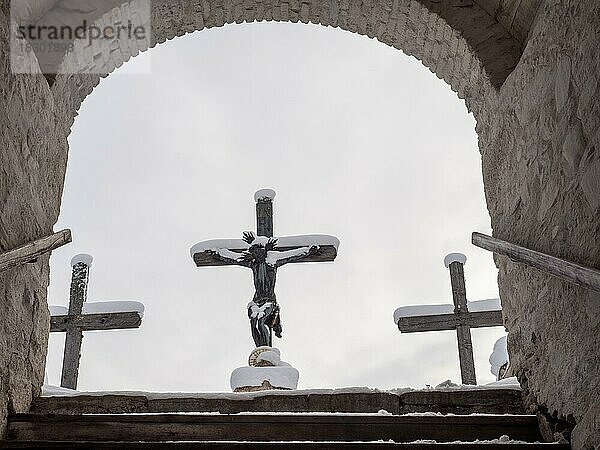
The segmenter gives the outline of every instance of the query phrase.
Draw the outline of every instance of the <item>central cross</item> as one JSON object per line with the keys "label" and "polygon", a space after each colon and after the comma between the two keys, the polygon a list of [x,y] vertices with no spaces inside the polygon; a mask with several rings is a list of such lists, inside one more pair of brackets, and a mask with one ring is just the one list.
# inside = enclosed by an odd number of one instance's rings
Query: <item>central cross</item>
{"label": "central cross", "polygon": [[252,269],[255,293],[247,307],[253,339],[257,347],[266,346],[271,347],[273,330],[277,337],[281,337],[282,328],[279,314],[280,310],[275,293],[276,274],[278,268],[288,263],[309,262],[327,262],[336,259],[339,240],[333,236],[323,235],[312,235],[273,237],[273,200],[276,193],[268,188],[255,192],[257,233],[245,231],[242,239],[211,240],[200,242],[191,248],[191,255],[197,267],[235,265]]}

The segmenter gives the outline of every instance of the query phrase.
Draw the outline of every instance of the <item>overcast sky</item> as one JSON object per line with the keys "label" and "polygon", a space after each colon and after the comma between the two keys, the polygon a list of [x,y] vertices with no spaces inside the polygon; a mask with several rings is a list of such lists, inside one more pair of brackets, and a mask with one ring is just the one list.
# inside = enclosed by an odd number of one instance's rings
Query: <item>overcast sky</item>
{"label": "overcast sky", "polygon": [[[241,267],[196,268],[188,252],[191,244],[212,238],[237,238],[255,227],[253,192],[262,187],[275,188],[275,235],[322,233],[335,235],[342,241],[335,263],[289,265],[279,270],[277,292],[282,311],[284,338],[276,341],[284,359],[300,370],[299,388],[366,386],[382,388],[434,385],[448,379],[461,380],[454,331],[401,335],[392,319],[394,309],[401,305],[451,302],[449,274],[442,261],[450,250],[466,253],[467,296],[470,300],[497,297],[496,271],[490,254],[469,244],[472,230],[490,233],[490,221],[485,202],[474,118],[450,88],[416,60],[369,38],[313,25],[264,23],[232,26],[196,33],[168,42],[132,60],[101,83],[83,104],[70,137],[70,156],[60,219],[55,228],[71,227],[75,242],[53,253],[49,304],[68,305],[71,256],[82,251],[94,255],[88,301],[126,299],[143,301],[147,310],[140,330],[85,333],[78,386],[83,390],[228,391],[230,371],[245,364],[253,345],[245,308],[253,293],[251,272]],[[479,383],[494,381],[487,361],[495,340],[504,334],[502,327],[472,331]],[[50,383],[59,385],[64,335],[51,335],[47,370]],[[151,61],[151,74],[121,73],[139,71]]]}

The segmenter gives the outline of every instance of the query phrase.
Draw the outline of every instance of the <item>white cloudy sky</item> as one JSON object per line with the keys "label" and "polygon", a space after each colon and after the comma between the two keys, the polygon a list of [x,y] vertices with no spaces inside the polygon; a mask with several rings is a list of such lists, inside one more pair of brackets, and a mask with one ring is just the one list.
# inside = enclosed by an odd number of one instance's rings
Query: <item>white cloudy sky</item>
{"label": "white cloudy sky", "polygon": [[[131,389],[170,391],[228,391],[231,369],[245,364],[252,345],[245,307],[253,292],[250,272],[242,268],[195,268],[188,247],[203,239],[236,237],[255,226],[253,192],[269,186],[278,192],[275,205],[275,234],[327,233],[337,235],[342,243],[335,263],[286,265],[279,273],[277,291],[282,310],[284,337],[276,342],[284,358],[301,371],[300,388],[356,386],[387,388],[436,384],[448,378],[460,380],[454,331],[401,336],[392,319],[393,312],[399,305],[451,302],[449,275],[441,260],[448,251],[466,252],[467,294],[471,300],[497,296],[496,272],[491,255],[469,244],[472,230],[490,232],[473,118],[450,88],[414,59],[365,37],[311,25],[262,24],[232,26],[197,33],[166,43],[123,66],[133,73],[151,61],[151,74],[114,73],[85,101],[70,136],[70,157],[60,220],[55,229],[71,227],[75,242],[53,254],[49,303],[67,305],[71,256],[83,251],[94,255],[88,301],[131,299],[144,301],[147,312],[140,330],[93,332],[85,334],[79,386],[82,390]],[[493,382],[487,359],[502,328],[472,331],[479,382]],[[51,335],[47,370],[50,383],[59,384],[64,336]]]}

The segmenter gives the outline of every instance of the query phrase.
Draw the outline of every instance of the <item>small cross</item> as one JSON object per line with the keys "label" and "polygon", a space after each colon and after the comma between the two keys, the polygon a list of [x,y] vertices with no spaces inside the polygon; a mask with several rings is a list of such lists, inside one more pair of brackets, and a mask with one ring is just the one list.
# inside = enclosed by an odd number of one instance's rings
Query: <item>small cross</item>
{"label": "small cross", "polygon": [[66,332],[61,381],[61,386],[70,389],[76,389],[78,377],[83,331],[124,329],[139,328],[141,324],[144,308],[142,303],[129,301],[125,302],[104,302],[86,303],[89,278],[89,272],[93,259],[91,255],[81,254],[76,256],[71,260],[72,274],[69,308],[51,306],[51,321],[50,332]]}
{"label": "small cross", "polygon": [[[419,305],[399,307],[393,315],[400,331],[404,333],[450,330],[456,329],[457,337],[462,384],[476,384],[475,368],[470,328],[503,326],[502,311],[499,307],[499,299],[493,299],[474,302],[467,302],[464,273],[465,255],[458,253],[451,253],[445,257],[444,263],[450,272],[453,300],[454,305]],[[468,305],[472,306],[472,311],[469,311]]]}

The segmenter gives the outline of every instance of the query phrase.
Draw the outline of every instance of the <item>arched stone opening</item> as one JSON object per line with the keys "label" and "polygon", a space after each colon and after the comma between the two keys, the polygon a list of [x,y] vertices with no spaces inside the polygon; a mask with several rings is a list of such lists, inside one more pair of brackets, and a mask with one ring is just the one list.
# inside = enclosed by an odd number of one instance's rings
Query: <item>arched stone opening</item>
{"label": "arched stone opening", "polygon": [[[599,5],[579,2],[503,2],[491,0],[450,2],[401,1],[371,2],[179,2],[165,0],[157,3],[159,42],[198,29],[195,19],[204,27],[244,21],[263,19],[302,21],[307,9],[309,22],[325,24],[319,11],[336,11],[336,24],[349,31],[371,35],[385,43],[385,32],[393,11],[407,11],[394,18],[391,26],[411,36],[397,46],[417,57],[453,87],[476,115],[488,204],[495,233],[502,238],[594,267],[599,267],[598,229],[600,158],[598,151],[598,66],[597,31],[600,20]],[[597,295],[499,259],[500,286],[517,368],[528,380],[527,388],[548,410],[566,418],[571,415],[579,424],[579,443],[591,436],[595,425],[594,396],[598,389],[598,342],[595,336]],[[100,80],[97,75],[58,76],[50,91],[43,76],[4,76],[0,81],[5,98],[10,134],[0,135],[4,148],[2,167],[7,176],[0,179],[0,205],[3,209],[0,237],[1,248],[11,248],[42,235],[57,219],[67,154],[66,138],[80,104]],[[14,351],[2,369],[5,380],[0,401],[0,418],[3,414],[6,399],[10,410],[24,410],[41,382],[39,361],[43,359],[47,313],[34,301],[21,305],[21,298],[35,298],[44,305],[48,266],[46,257],[38,265],[1,275],[8,337],[3,343]],[[478,20],[465,20],[463,30],[457,17],[433,9],[450,7],[484,10],[506,31],[499,41],[513,42],[506,47],[491,45],[493,57],[486,59],[477,43]],[[518,64],[508,77],[495,78],[487,61],[505,61],[516,39]],[[0,42],[7,42],[8,13],[5,4],[0,11]],[[38,1],[32,11],[40,18],[57,2]],[[5,51],[0,59],[5,75],[10,73]],[[22,296],[24,285],[33,286],[34,296]],[[561,347],[569,355],[556,357],[551,349]],[[516,5],[512,13],[501,6],[505,3]],[[502,30],[492,23],[480,37],[484,37],[489,29]]]}
{"label": "arched stone opening", "polygon": [[[97,226],[109,217],[120,217],[119,221],[128,229],[135,223],[148,223],[143,214],[152,211],[171,211],[181,224],[196,224],[197,229],[192,238],[197,240],[204,236],[238,236],[237,226],[243,226],[239,215],[249,206],[246,200],[252,188],[241,190],[249,178],[258,176],[264,184],[278,189],[280,201],[277,206],[278,219],[293,217],[278,208],[290,207],[295,213],[311,206],[305,199],[310,198],[316,205],[311,216],[331,218],[332,224],[325,226],[317,225],[310,218],[305,226],[295,218],[294,227],[283,229],[281,220],[277,220],[277,232],[282,234],[317,230],[338,235],[343,241],[342,259],[326,269],[336,273],[331,276],[332,284],[338,287],[334,297],[346,299],[348,308],[344,313],[345,320],[340,323],[333,319],[328,330],[324,330],[317,319],[313,324],[314,310],[310,305],[323,304],[319,309],[320,317],[334,316],[339,309],[331,309],[334,293],[325,296],[325,291],[307,294],[303,287],[293,291],[301,292],[303,298],[290,298],[291,293],[282,285],[279,291],[286,317],[286,327],[289,331],[291,318],[302,317],[311,325],[312,333],[287,332],[281,345],[294,348],[295,362],[301,367],[313,367],[306,364],[299,364],[298,356],[313,346],[318,349],[312,353],[326,359],[321,350],[328,347],[314,341],[309,345],[294,339],[301,334],[317,336],[326,344],[336,340],[335,335],[349,339],[361,335],[365,345],[373,345],[377,341],[364,328],[384,330],[388,345],[401,344],[401,348],[419,348],[419,343],[432,343],[430,336],[417,342],[418,336],[414,336],[414,343],[406,341],[412,337],[398,335],[397,329],[389,319],[389,312],[405,301],[429,298],[442,301],[449,292],[446,288],[447,274],[440,258],[446,250],[440,240],[451,241],[469,254],[472,278],[481,265],[473,262],[480,257],[487,270],[486,275],[476,278],[487,280],[490,285],[486,295],[496,295],[494,265],[489,255],[470,247],[468,243],[470,226],[449,225],[459,221],[458,216],[472,213],[481,216],[481,222],[487,229],[490,220],[486,209],[480,170],[481,164],[472,115],[467,114],[463,102],[455,96],[445,83],[434,76],[415,59],[404,56],[394,49],[360,36],[348,34],[335,29],[298,24],[244,24],[204,33],[188,35],[152,50],[151,55],[140,56],[139,60],[152,58],[152,76],[118,75],[119,71],[101,83],[84,103],[74,126],[70,139],[71,150],[66,188],[69,192],[63,197],[61,224],[72,226],[79,236],[79,243],[83,237],[93,245],[96,238],[107,232],[82,236],[90,230],[83,224],[67,220],[78,207],[72,200],[73,192],[78,197],[90,187],[90,198],[104,190],[102,176],[98,183],[90,177],[81,189],[72,183],[94,166],[89,161],[106,160],[113,168],[105,174],[117,173],[128,164],[114,163],[124,155],[131,159],[136,154],[136,173],[142,173],[141,179],[133,184],[143,186],[151,179],[161,180],[154,185],[160,186],[160,193],[149,186],[147,195],[156,200],[152,208],[139,208],[136,204],[124,209],[119,191],[114,193],[110,209],[102,211],[95,208],[87,213],[77,213],[82,217],[90,215],[99,219]],[[133,237],[132,241],[123,244],[121,249],[135,247],[138,261],[131,274],[143,272],[142,266],[156,258],[181,263],[180,269],[171,268],[161,285],[169,285],[169,279],[177,278],[181,286],[192,286],[200,280],[201,291],[181,293],[176,307],[188,310],[187,302],[193,299],[195,304],[218,298],[219,292],[211,292],[209,286],[223,286],[223,299],[231,297],[233,302],[240,301],[240,296],[230,296],[232,286],[202,278],[207,272],[198,269],[192,273],[193,278],[183,279],[190,268],[183,252],[159,257],[161,250],[151,258],[143,256],[143,252],[154,246],[148,246],[149,239],[139,242]],[[395,262],[409,258],[412,262],[408,266],[431,266],[432,271],[441,270],[441,276],[431,275],[443,285],[439,296],[415,292],[399,298],[393,293],[411,283],[410,277],[394,282],[396,274],[413,272],[411,268],[397,269]],[[229,155],[225,167],[198,166],[203,176],[197,177],[181,174],[180,178],[197,180],[194,191],[173,189],[177,183],[167,178],[160,179],[178,166],[184,154],[190,168],[201,154],[208,162],[223,153]],[[428,258],[422,256],[429,252],[405,247],[403,236],[412,233],[408,217],[413,217],[423,224],[422,230],[431,225],[431,239],[426,246],[433,251]],[[279,172],[293,162],[294,167],[310,167],[313,163],[317,166],[316,171],[293,170],[287,177],[297,182],[296,187],[290,187],[281,181],[269,182],[271,176],[263,173],[272,169],[272,161],[281,161],[275,168]],[[171,197],[176,204],[178,196],[186,198],[194,210],[204,212],[205,218],[192,218],[185,215],[187,209],[172,209],[171,205],[161,204],[158,199],[167,192],[173,192]],[[245,320],[235,319],[236,329],[225,332],[223,326],[216,327],[219,337],[227,336],[228,341],[240,343],[233,348],[246,349]],[[488,374],[487,353],[493,344],[475,337],[480,381]],[[345,261],[367,260],[377,261],[377,267],[388,266],[396,267],[396,272],[388,274],[386,270],[355,269],[351,272],[340,266]],[[168,223],[162,224],[154,222],[150,228],[166,236],[178,235],[176,242],[167,245],[173,249],[190,241],[181,231],[171,232]],[[361,280],[363,287],[378,284],[381,294],[372,294],[373,300],[367,309],[358,305],[372,296],[364,294],[359,300],[361,289],[351,290],[346,286],[354,286],[354,280]],[[400,349],[376,347],[391,366],[403,367]],[[154,174],[142,169],[157,154],[169,160],[167,169]],[[148,303],[148,317],[141,332],[146,333],[153,317],[161,315],[160,302]],[[57,296],[56,285],[67,287],[68,276],[56,276],[52,282],[50,299],[65,299],[64,294]],[[365,377],[365,381],[349,381],[339,378],[338,385],[367,384],[383,388],[380,379]],[[150,130],[161,129],[155,140],[161,142],[164,135],[166,145],[153,151],[144,141],[155,132]],[[221,368],[221,372],[212,378],[226,381],[229,367],[223,368],[223,361],[227,361],[227,356],[223,355],[210,366]],[[465,199],[459,200],[466,184],[477,187],[468,191],[477,193],[477,204]],[[163,107],[157,109],[145,102],[157,98],[175,98],[173,109],[162,100]],[[303,114],[295,119],[294,113],[287,108],[280,109],[281,102],[300,103]],[[147,117],[149,121],[144,125],[149,132],[140,132],[127,117]],[[390,371],[390,379],[396,378],[396,382],[420,386],[420,381],[413,381],[395,371]],[[411,186],[400,180],[413,179],[401,169],[412,164],[418,177]],[[307,378],[319,370],[302,372],[302,387],[324,388],[326,384],[307,384]],[[69,265],[57,254],[51,270],[56,274]],[[116,241],[121,241],[124,233],[108,232],[115,237],[106,245],[100,245],[97,252],[104,252]],[[412,208],[404,194],[415,189],[415,195],[410,197],[422,199],[418,208]],[[85,376],[87,383],[103,386],[102,381],[89,375],[92,371],[86,362]],[[136,282],[136,295],[145,300],[156,298],[143,292],[145,283]],[[454,352],[448,352],[450,372],[443,376],[455,378]],[[105,118],[92,112],[104,103],[112,112]],[[347,161],[361,160],[361,170],[347,172]],[[120,253],[119,246],[102,258],[94,251],[94,255],[107,262]],[[207,192],[222,192],[207,206],[203,198]],[[440,339],[449,339],[448,348],[453,350],[453,333],[441,333]],[[214,173],[222,174],[229,182],[225,187],[212,177]],[[137,219],[116,213],[123,209],[136,211]],[[225,310],[237,313],[241,307],[236,303],[224,305]],[[297,37],[302,36],[313,44],[310,51],[301,50],[305,43]],[[236,275],[235,271],[224,270],[223,278],[229,282]],[[333,349],[329,353],[350,361],[355,359]],[[248,163],[247,159],[267,161],[264,168]],[[284,272],[282,279],[297,280],[294,271],[303,269],[292,269],[289,275]],[[135,144],[123,146],[123,137],[135,136]],[[249,52],[256,48],[252,58],[239,54],[238,46]],[[339,161],[339,168],[333,168],[324,162],[330,158]],[[375,176],[369,165],[376,160],[381,167]],[[180,57],[196,53],[204,56],[193,61]],[[190,389],[224,389],[203,384]],[[210,228],[212,218],[221,218],[219,227]],[[53,351],[52,360],[60,362],[61,352]],[[50,373],[55,375],[61,372],[54,361]],[[372,75],[366,80],[355,74],[367,71]],[[365,186],[379,186],[379,193],[366,190]],[[215,77],[214,66],[221,67],[222,77]],[[420,242],[424,233],[416,232],[413,241]],[[184,386],[168,386],[155,387],[190,390]],[[221,276],[220,270],[210,271],[210,277]],[[210,343],[208,337],[200,340],[210,347],[218,342]],[[373,193],[369,198],[378,201],[367,201],[364,190]],[[432,383],[442,376],[433,376],[430,371],[428,375]],[[429,139],[431,135],[439,136],[434,146]],[[348,122],[353,115],[364,117],[354,122]],[[361,246],[361,241],[369,241],[370,250]],[[177,121],[177,130],[171,129],[167,124]],[[206,109],[216,108],[214,114],[203,114]],[[228,129],[222,128],[214,121],[229,124]],[[213,124],[206,130],[202,123],[207,120]],[[452,105],[451,113],[440,113],[449,109],[439,107]],[[231,341],[239,327],[241,336]],[[321,274],[321,267],[314,267],[310,270]],[[266,78],[270,81],[265,87],[259,83]],[[222,138],[216,141],[210,139],[215,133]],[[467,178],[458,177],[456,170],[466,174]],[[289,309],[300,304],[304,305],[301,310]],[[398,161],[396,167],[391,154],[397,155]],[[356,239],[368,232],[369,239]],[[310,273],[299,279],[312,280]],[[151,91],[143,88],[149,84],[155,86]],[[470,296],[477,298],[471,284]],[[274,40],[277,35],[282,39],[281,45]],[[169,79],[164,79],[164,71],[169,71]],[[376,320],[360,319],[359,314]],[[219,48],[222,57],[213,55],[218,52],[215,47]],[[190,328],[205,328],[190,323]],[[298,157],[310,153],[310,159]],[[319,195],[311,186],[319,186]],[[114,273],[122,273],[120,269],[113,267]],[[325,184],[320,180],[337,180]],[[339,64],[344,70],[333,70]],[[188,135],[187,129],[194,130],[190,134],[200,139]],[[132,90],[131,95],[125,93],[126,88]],[[340,111],[340,103],[348,106]],[[97,350],[85,354],[98,355]],[[190,116],[190,111],[197,112],[197,116]],[[420,257],[428,261],[419,264]],[[294,171],[302,174],[296,179]],[[365,51],[353,55],[354,50]],[[350,230],[345,225],[354,223]],[[171,64],[165,68],[165,59]],[[253,131],[248,123],[256,125]],[[229,364],[235,364],[244,355]],[[319,129],[328,130],[321,135]],[[171,160],[169,155],[179,155]],[[491,333],[501,333],[497,328]],[[175,61],[175,54],[182,55]],[[283,137],[280,130],[287,130]],[[266,65],[262,61],[274,61]],[[229,177],[235,173],[235,181]],[[457,208],[446,207],[450,203]],[[303,103],[305,96],[311,98]],[[384,183],[388,172],[390,178]],[[95,146],[100,141],[102,148]],[[343,175],[334,175],[333,170]],[[436,194],[431,194],[434,185]],[[284,70],[292,66],[295,70]],[[348,123],[338,127],[337,123]],[[272,114],[271,109],[280,112]],[[458,192],[456,196],[447,193]],[[378,352],[364,352],[371,355]],[[94,274],[95,282],[100,282]],[[270,96],[272,91],[278,95]],[[228,112],[225,116],[221,109]],[[333,137],[329,140],[325,134]],[[363,223],[368,218],[369,224]],[[251,46],[244,43],[253,42]]]}

